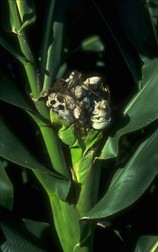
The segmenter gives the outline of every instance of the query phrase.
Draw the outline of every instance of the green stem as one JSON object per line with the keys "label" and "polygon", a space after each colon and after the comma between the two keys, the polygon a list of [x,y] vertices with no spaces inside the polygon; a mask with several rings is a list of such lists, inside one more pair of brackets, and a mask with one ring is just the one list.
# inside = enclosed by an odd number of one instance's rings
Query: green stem
{"label": "green stem", "polygon": [[[32,94],[34,100],[39,97],[40,92],[38,84],[38,75],[36,66],[35,61],[28,44],[23,30],[21,30],[21,21],[16,6],[16,2],[14,1],[9,1],[10,11],[10,15],[12,15],[14,25],[16,28],[16,32],[19,43],[22,52],[28,61],[23,64],[24,65],[25,71],[28,78],[29,83]],[[44,125],[44,123],[36,119],[38,118],[34,116],[34,115],[30,113],[30,114],[34,120],[38,125],[41,131],[47,150],[53,166],[58,172],[64,175],[67,175],[68,171],[66,172],[67,169],[65,160],[64,160],[60,145],[56,135],[53,129]],[[47,119],[49,119],[49,113],[44,102],[37,99],[36,106],[40,114]]]}
{"label": "green stem", "polygon": [[69,169],[68,169],[65,158],[64,157],[63,152],[60,145],[58,137],[52,128],[48,127],[40,127],[40,128],[43,138],[44,139],[47,150],[52,163],[56,171],[57,171],[61,174],[67,176],[65,177],[70,177]]}
{"label": "green stem", "polygon": [[[92,251],[93,231],[94,227],[89,226],[83,233],[83,239],[80,240],[80,216],[84,216],[85,213],[91,208],[93,204],[91,200],[92,196],[92,187],[96,192],[96,183],[94,187],[94,183],[100,179],[95,177],[96,173],[94,175],[94,166],[92,172],[88,173],[85,183],[85,186],[82,187],[77,206],[77,210],[74,205],[71,205],[59,199],[57,195],[53,192],[51,192],[47,186],[47,182],[49,182],[49,177],[44,180],[38,172],[35,173],[36,177],[42,182],[47,191],[49,197],[54,219],[55,225],[64,251],[67,252],[73,251],[76,252],[88,252]],[[17,36],[21,50],[27,60],[24,64],[24,66],[34,101],[35,99],[36,101],[40,94],[38,79],[38,72],[36,66],[35,61],[28,44],[23,30],[21,30],[21,21],[17,10],[15,1],[9,1],[11,13],[13,17]],[[69,170],[66,163],[61,147],[58,137],[56,133],[52,128],[45,124],[36,116],[30,112],[28,112],[34,120],[39,127],[49,155],[52,164],[55,170],[60,173],[68,177],[69,177]],[[41,115],[48,119],[49,115],[45,103],[41,101],[37,101],[36,104],[37,108]],[[51,21],[53,13],[55,1],[53,1],[51,9]],[[46,39],[45,46],[47,47],[48,42],[49,30]],[[90,203],[87,202],[90,200]],[[50,26],[50,20],[49,23]]]}
{"label": "green stem", "polygon": [[50,198],[50,202],[52,209],[54,220],[55,226],[64,252],[92,252],[93,250],[93,243],[94,227],[95,226],[88,223],[84,223],[81,230],[80,223],[80,216],[74,205],[71,205],[66,202],[59,200],[59,198],[54,195]]}
{"label": "green stem", "polygon": [[85,181],[84,182],[81,186],[81,189],[78,201],[76,207],[82,218],[83,217],[84,217],[89,210],[95,205],[98,197],[98,193],[100,177],[101,168],[101,164],[100,160],[96,160],[94,164],[92,166],[88,171],[85,177]]}
{"label": "green stem", "polygon": [[[17,36],[21,50],[24,55],[27,59],[28,63],[25,62],[24,65],[25,71],[28,78],[29,83],[32,94],[34,100],[39,97],[40,92],[38,82],[38,72],[36,66],[35,61],[28,44],[26,38],[25,34],[23,30],[21,30],[21,22],[15,1],[9,1],[10,13],[11,14],[14,21],[14,24]],[[39,126],[46,146],[49,156],[51,160],[52,164],[57,171],[62,174],[67,176],[68,174],[68,170],[66,166],[66,165],[59,141],[57,138],[56,134],[53,129],[47,126],[42,123],[38,120]],[[44,102],[40,101],[36,101],[36,106],[41,115],[47,119],[49,119],[49,113]],[[36,123],[37,122],[37,118],[35,116],[31,115],[34,119]]]}
{"label": "green stem", "polygon": [[12,27],[13,33],[14,31],[17,35],[18,40],[19,42],[20,48],[22,52],[26,58],[28,62],[23,63],[28,79],[32,94],[32,95],[34,99],[38,97],[40,92],[38,84],[38,76],[34,58],[28,45],[25,34],[23,30],[21,30],[21,25],[22,25],[15,1],[8,1],[10,9],[10,16],[11,16],[13,20]]}
{"label": "green stem", "polygon": [[28,79],[32,94],[33,98],[35,99],[39,97],[40,93],[38,79],[38,73],[35,62],[34,58],[31,52],[27,42],[26,39],[24,32],[22,32],[16,36],[18,36],[19,43],[21,50],[25,56],[28,60],[28,63],[24,63],[24,66],[26,74]]}
{"label": "green stem", "polygon": [[[50,127],[34,114],[31,112],[27,111],[27,112],[32,118],[38,126],[41,132],[46,148],[52,164],[55,170],[59,173],[67,177],[70,177],[69,169],[68,169],[65,158],[63,154],[63,153],[58,136],[57,134],[52,127]],[[46,111],[45,117],[47,117],[49,116],[48,111]],[[42,108],[42,103],[41,106]]]}

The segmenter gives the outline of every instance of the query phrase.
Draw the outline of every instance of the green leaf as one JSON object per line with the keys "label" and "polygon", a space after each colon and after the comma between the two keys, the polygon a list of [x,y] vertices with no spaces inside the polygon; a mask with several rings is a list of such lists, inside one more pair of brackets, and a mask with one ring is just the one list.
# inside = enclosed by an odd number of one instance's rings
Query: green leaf
{"label": "green leaf", "polygon": [[62,47],[63,28],[63,23],[58,22],[54,22],[53,27],[53,35],[52,33],[51,43],[48,49],[47,53],[46,72],[44,80],[44,83],[43,90],[49,90],[53,83],[55,79],[59,69],[61,57]]}
{"label": "green leaf", "polygon": [[14,33],[19,34],[23,28],[33,23],[34,23],[36,17],[35,14],[35,10],[34,1],[32,0],[28,1],[28,0],[23,1],[15,0],[6,0],[4,1],[3,2],[3,9],[4,7],[3,16],[3,25],[6,31],[8,32],[12,31]]}
{"label": "green leaf", "polygon": [[151,83],[157,80],[158,76],[158,71],[157,73],[158,68],[157,63],[158,65],[158,58],[154,58],[156,59],[153,59],[149,61],[145,64],[142,67],[142,80],[141,84],[143,88],[146,85],[152,85]]}
{"label": "green leaf", "polygon": [[6,32],[10,32],[17,33],[20,28],[19,18],[16,6],[16,1],[4,0],[3,3],[3,14],[2,12],[3,18],[3,25]]}
{"label": "green leaf", "polygon": [[77,139],[77,137],[75,135],[74,125],[70,125],[64,120],[55,112],[52,110],[50,110],[50,118],[52,125],[58,129],[58,134],[63,143],[69,146],[71,146],[76,145]]}
{"label": "green leaf", "polygon": [[74,248],[77,243],[79,242],[80,238],[80,231],[79,222],[80,216],[76,209],[74,205],[70,205],[66,202],[64,202],[60,200],[55,196],[53,196],[50,200],[53,213],[55,226],[60,240],[61,244],[63,248],[63,251],[68,252],[73,251]]}
{"label": "green leaf", "polygon": [[158,105],[157,101],[158,89],[158,73],[157,75],[158,70],[157,65],[158,67],[158,59],[154,59],[143,67],[143,80],[142,78],[143,85],[142,89],[138,92],[128,104],[125,109],[121,118],[116,122],[116,126],[104,146],[102,150],[101,154],[99,158],[102,159],[106,159],[116,157],[118,154],[118,142],[121,136],[128,133],[133,132],[146,126],[158,118]]}
{"label": "green leaf", "polygon": [[156,235],[142,235],[144,236],[140,236],[140,238],[138,240],[134,250],[132,251],[135,252],[150,252],[148,251],[153,252],[157,252],[158,250],[158,236]]}
{"label": "green leaf", "polygon": [[58,73],[60,67],[62,50],[63,46],[64,27],[65,19],[65,13],[67,9],[69,6],[69,1],[57,0],[59,1],[50,1],[49,5],[48,20],[47,18],[46,30],[43,43],[41,63],[41,69],[43,77],[43,91],[48,90],[50,89],[54,82]]}
{"label": "green leaf", "polygon": [[[75,172],[79,172],[78,171],[79,164],[81,160],[83,157],[83,151],[78,142],[77,141],[75,145],[74,143],[74,145],[70,147],[71,155],[73,169],[75,174],[77,173]],[[79,176],[78,174],[77,177]]]}
{"label": "green leaf", "polygon": [[22,220],[24,224],[24,225],[29,232],[34,236],[37,238],[42,240],[43,235],[44,237],[44,233],[50,226],[51,225],[45,222],[42,222],[28,219],[24,219]]}
{"label": "green leaf", "polygon": [[5,170],[4,166],[4,162],[1,162],[0,160],[0,205],[10,210],[12,210],[13,206],[13,196],[14,196],[12,183],[11,182]]}
{"label": "green leaf", "polygon": [[158,46],[158,31],[157,27],[158,17],[158,9],[157,0],[150,0],[146,1],[146,3],[150,17],[151,22],[155,36],[155,38]]}
{"label": "green leaf", "polygon": [[65,179],[62,177],[58,179],[57,177],[53,176],[51,176],[48,174],[43,175],[42,172],[39,171],[34,169],[33,171],[35,175],[38,179],[41,184],[46,192],[47,192],[47,194],[50,198],[54,196],[55,195],[57,195],[60,200],[65,201],[68,195],[70,187],[70,181],[67,179]]}
{"label": "green leaf", "polygon": [[[35,62],[35,60],[30,49],[24,32],[22,31],[21,30],[23,25],[20,19],[20,15],[19,15],[16,3],[16,0],[14,1],[10,0],[6,0],[5,2],[4,0],[4,9],[7,10],[3,12],[7,15],[4,18],[4,23],[7,27],[7,30],[11,31],[17,35],[16,38],[18,42],[17,47],[18,45],[20,49],[23,54],[27,59],[26,61],[21,59],[13,49],[12,51],[12,47],[8,46],[7,47],[8,50],[15,56],[19,59],[20,59],[23,64],[28,79],[28,83],[30,90],[31,88],[32,96],[35,98],[39,97],[40,92],[39,89],[39,80],[37,77],[37,70]],[[19,3],[20,7],[22,5],[23,7],[23,3]],[[21,2],[27,2],[25,1],[18,1]]]}
{"label": "green leaf", "polygon": [[[94,151],[90,151],[86,156],[82,157],[78,163],[73,167],[75,173],[76,179],[77,177],[77,182],[83,184],[85,179],[86,174],[89,170],[90,169],[92,168],[93,159],[94,155]],[[74,154],[75,156],[75,153]]]}
{"label": "green leaf", "polygon": [[71,127],[66,128],[63,126],[59,131],[59,137],[61,138],[62,142],[70,146],[76,145],[75,144],[77,141],[77,139],[74,133],[74,125],[69,126]]}
{"label": "green leaf", "polygon": [[[70,185],[70,181],[62,179],[66,177],[64,176],[69,177],[69,170],[67,167],[64,157],[62,153],[61,147],[57,138],[54,134],[53,129],[48,125],[46,125],[40,115],[32,111],[28,103],[24,98],[21,93],[13,82],[7,78],[2,76],[0,83],[0,99],[13,105],[21,108],[25,110],[29,115],[36,123],[41,131],[45,141],[48,152],[50,152],[50,158],[52,162],[54,168],[54,172],[46,168],[35,159],[32,155],[18,139],[8,129],[4,136],[2,130],[0,132],[4,138],[4,145],[8,144],[9,148],[13,148],[14,150],[10,152],[15,154],[16,156],[8,159],[8,154],[7,150],[1,149],[0,152],[5,158],[22,166],[33,169],[33,171],[40,182],[49,195],[53,193],[57,194],[63,201],[66,198],[69,190]],[[41,172],[44,168],[45,176]],[[43,169],[38,171],[37,167],[42,168]],[[57,177],[63,178],[58,180]],[[28,158],[29,162],[30,163],[26,162]],[[6,139],[9,139],[8,143]],[[62,174],[61,176],[58,174]],[[53,177],[55,174],[55,178]]]}
{"label": "green leaf", "polygon": [[25,28],[25,27],[34,23],[36,18],[35,7],[34,2],[33,0],[29,0],[28,2],[28,0],[22,1],[16,0],[16,3],[20,17],[22,23],[21,28],[21,30]]}
{"label": "green leaf", "polygon": [[16,164],[26,168],[32,169],[36,169],[42,172],[42,173],[51,174],[56,176],[57,175],[56,173],[52,173],[51,170],[48,169],[37,160],[18,138],[8,127],[5,122],[1,119],[0,120],[0,128],[1,126],[0,135],[0,140],[1,138],[0,147],[0,156]]}
{"label": "green leaf", "polygon": [[77,244],[76,245],[73,251],[74,252],[84,252],[93,251],[94,237],[94,232],[96,227],[96,223],[94,222],[95,223],[91,222],[84,221],[80,222],[80,242]]}
{"label": "green leaf", "polygon": [[11,54],[22,63],[24,64],[29,62],[29,60],[21,54],[18,52],[16,50],[13,46],[13,43],[9,42],[5,38],[0,36],[0,45],[2,46]]}
{"label": "green leaf", "polygon": [[[27,251],[38,252],[46,252],[47,250],[46,246],[43,244],[42,239],[41,241],[42,236],[41,234],[39,238],[38,235],[39,234],[45,231],[46,225],[42,225],[42,223],[38,223],[38,228],[36,223],[33,221],[31,225],[31,219],[28,224],[27,222],[29,221],[25,220],[22,220],[13,215],[12,213],[3,209],[0,209],[1,214],[0,215],[0,227],[3,233],[2,238],[1,236],[0,251],[3,251],[1,252],[10,251],[15,252],[20,251],[29,252]],[[33,230],[33,223],[36,227],[37,232],[38,230],[38,232],[37,236],[32,230],[30,233],[30,226],[32,225]]]}
{"label": "green leaf", "polygon": [[29,105],[28,101],[26,101],[26,100],[22,94],[13,81],[6,76],[0,74],[0,100],[4,101],[8,103],[21,108],[25,110],[32,110],[30,106]]}
{"label": "green leaf", "polygon": [[55,196],[53,196],[50,200],[53,214],[54,218],[55,227],[57,232],[64,252],[68,252],[72,251],[77,252],[86,252],[90,251],[91,245],[93,241],[93,236],[94,226],[86,222],[80,226],[80,215],[76,208],[74,204],[69,204],[60,200]]}
{"label": "green leaf", "polygon": [[[134,46],[138,52],[143,62],[147,62],[158,55],[157,50],[157,44],[156,39],[151,20],[150,13],[148,6],[150,5],[154,6],[154,1],[132,1],[128,0],[126,1],[120,1],[118,4],[118,8],[119,14],[121,18],[123,26],[129,39]],[[135,13],[135,15],[132,14]]]}
{"label": "green leaf", "polygon": [[134,154],[129,161],[125,166],[117,170],[112,180],[107,192],[102,198],[89,212],[85,217],[89,219],[103,218],[108,217],[119,212],[132,204],[139,199],[142,194],[144,193],[158,173],[158,165],[157,167],[158,159],[157,151],[158,147],[158,140],[157,142],[158,134],[158,129],[156,129],[151,135],[142,142],[136,150]]}
{"label": "green leaf", "polygon": [[103,136],[102,131],[93,130],[93,128],[88,134],[84,140],[85,148],[83,156],[84,155],[93,147],[94,148],[95,148],[97,143],[101,140]]}
{"label": "green leaf", "polygon": [[[42,135],[43,136],[46,143],[46,148],[47,146],[50,150],[48,152],[50,151],[50,157],[53,165],[57,172],[67,176],[69,172],[68,171],[65,161],[62,154],[61,147],[59,143],[59,140],[55,134],[52,128],[50,128],[50,125],[47,125],[46,122],[42,116],[41,117],[39,113],[33,111],[26,100],[21,93],[14,83],[3,75],[0,81],[0,99],[13,105],[21,108],[25,110],[28,114],[35,122],[38,126],[41,131]],[[54,155],[51,154],[53,153]]]}
{"label": "green leaf", "polygon": [[101,162],[100,160],[96,160],[93,164],[92,161],[92,154],[94,153],[90,153],[85,161],[86,162],[82,164],[84,165],[88,165],[83,168],[86,169],[86,173],[84,175],[84,180],[82,181],[80,193],[78,201],[76,205],[77,208],[79,212],[82,217],[96,204],[98,196],[98,192],[100,177],[101,166]]}
{"label": "green leaf", "polygon": [[105,49],[105,47],[100,37],[96,35],[95,35],[88,37],[82,41],[81,46],[82,50],[86,51],[95,52],[103,52]]}
{"label": "green leaf", "polygon": [[[0,156],[20,166],[27,168],[32,169],[38,179],[46,191],[48,195],[57,194],[60,199],[64,200],[67,196],[69,189],[70,185],[70,181],[63,176],[65,175],[61,175],[54,170],[46,168],[43,164],[41,164],[15,135],[11,132],[2,119],[0,119],[0,127],[1,125],[0,136],[1,141],[0,144]],[[62,165],[59,162],[58,166]],[[54,157],[54,163],[56,159]]]}

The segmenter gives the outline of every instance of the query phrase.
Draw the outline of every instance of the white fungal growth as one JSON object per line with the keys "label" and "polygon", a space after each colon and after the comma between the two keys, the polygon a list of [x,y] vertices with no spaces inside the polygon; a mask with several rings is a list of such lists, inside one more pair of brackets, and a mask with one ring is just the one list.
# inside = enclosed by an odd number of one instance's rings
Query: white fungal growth
{"label": "white fungal growth", "polygon": [[85,80],[84,83],[85,87],[88,88],[93,89],[91,90],[96,90],[101,86],[102,82],[102,81],[101,77],[95,76],[93,77],[91,77]]}

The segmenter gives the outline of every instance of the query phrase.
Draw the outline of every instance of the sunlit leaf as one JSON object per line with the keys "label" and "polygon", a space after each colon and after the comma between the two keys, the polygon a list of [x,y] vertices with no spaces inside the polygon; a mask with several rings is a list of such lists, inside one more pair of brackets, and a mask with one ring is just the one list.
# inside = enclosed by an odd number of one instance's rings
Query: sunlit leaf
{"label": "sunlit leaf", "polygon": [[94,130],[92,129],[87,135],[84,141],[85,147],[84,154],[84,156],[86,152],[92,148],[95,148],[97,143],[101,140],[103,136],[101,131]]}
{"label": "sunlit leaf", "polygon": [[47,194],[50,198],[54,196],[54,195],[58,196],[58,198],[64,202],[67,197],[69,192],[70,186],[70,181],[68,179],[64,179],[63,177],[58,179],[57,177],[53,176],[51,176],[48,174],[43,175],[40,171],[34,169],[33,171],[36,176],[46,192],[47,192]]}
{"label": "sunlit leaf", "polygon": [[[66,202],[64,202],[60,200],[55,196],[53,196],[51,200],[51,206],[53,211],[55,226],[59,236],[63,250],[68,251],[73,251],[73,250],[75,246],[78,242],[80,237],[79,222],[80,216],[76,209],[74,205],[72,203],[71,205]],[[69,224],[72,223],[72,225]],[[69,242],[66,241],[70,240],[69,241]],[[66,233],[65,231],[66,228]],[[71,236],[71,240],[70,238]]]}
{"label": "sunlit leaf", "polygon": [[158,236],[156,235],[143,235],[145,236],[140,236],[140,237],[137,241],[135,248],[133,251],[134,252],[150,252],[148,251],[153,252],[157,252],[158,250]]}
{"label": "sunlit leaf", "polygon": [[87,214],[87,218],[105,218],[117,213],[126,208],[132,204],[144,193],[158,173],[158,169],[157,165],[158,161],[158,157],[157,153],[158,143],[157,139],[158,137],[158,129],[156,129],[148,138],[144,140],[136,150],[134,154],[125,166],[117,170],[111,182],[110,186],[108,190],[102,198]]}
{"label": "sunlit leaf", "polygon": [[73,125],[69,127],[65,129],[66,128],[61,128],[59,131],[59,135],[62,141],[66,144],[70,146],[76,145],[75,144],[77,140],[77,139],[74,133],[74,127]]}
{"label": "sunlit leaf", "polygon": [[13,204],[13,195],[14,197],[13,187],[11,182],[5,170],[4,165],[0,160],[0,205],[10,210],[12,210]]}
{"label": "sunlit leaf", "polygon": [[28,25],[32,24],[35,20],[36,16],[35,15],[35,9],[34,2],[33,0],[29,1],[28,0],[24,1],[15,0],[15,1],[10,0],[7,0],[3,1],[3,10],[4,8],[3,15],[3,25],[6,31],[8,32],[12,31],[14,33],[20,33],[22,29]]}
{"label": "sunlit leaf", "polygon": [[31,0],[22,1],[16,0],[16,2],[18,9],[22,24],[21,26],[21,30],[25,27],[35,22],[36,17],[35,10],[34,2],[33,0],[29,1]]}
{"label": "sunlit leaf", "polygon": [[4,0],[3,3],[3,26],[5,30],[5,31],[10,32],[12,31],[13,33],[17,33],[17,32],[20,28],[20,26],[18,22],[17,21],[19,17],[18,18],[18,13],[16,7],[16,1]]}
{"label": "sunlit leaf", "polygon": [[82,157],[80,161],[76,164],[74,168],[76,177],[77,177],[77,181],[82,184],[83,184],[84,180],[85,180],[85,176],[88,171],[88,170],[92,168],[93,159],[94,151],[89,152],[85,157]]}
{"label": "sunlit leaf", "polygon": [[[98,196],[98,191],[100,174],[101,170],[101,162],[97,160],[92,164],[93,154],[94,153],[89,153],[88,157],[84,160],[82,161],[86,163],[87,161],[87,167],[83,167],[88,170],[86,172],[84,175],[84,178],[81,185],[81,190],[77,204],[77,210],[78,208],[81,215],[81,217],[85,216],[85,212],[86,213],[96,204]],[[89,164],[89,168],[88,166]]]}

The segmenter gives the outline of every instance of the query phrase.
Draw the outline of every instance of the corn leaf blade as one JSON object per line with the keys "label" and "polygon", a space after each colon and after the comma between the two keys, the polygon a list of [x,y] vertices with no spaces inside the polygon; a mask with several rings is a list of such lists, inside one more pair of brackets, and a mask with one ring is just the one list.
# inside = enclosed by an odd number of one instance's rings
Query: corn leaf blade
{"label": "corn leaf blade", "polygon": [[42,172],[49,174],[51,174],[51,171],[50,171],[36,160],[36,158],[35,158],[18,138],[8,127],[7,125],[1,117],[0,122],[0,136],[1,140],[0,145],[0,156],[16,164],[26,168],[33,169],[38,169]]}
{"label": "corn leaf blade", "polygon": [[25,110],[29,110],[31,111],[32,109],[29,103],[22,94],[13,81],[9,78],[0,73],[0,100],[4,101],[8,103],[23,109]]}
{"label": "corn leaf blade", "polygon": [[25,28],[25,27],[34,23],[36,19],[35,7],[34,2],[33,0],[29,1],[22,1],[16,0],[16,3],[20,17],[22,23],[21,28],[21,30]]}
{"label": "corn leaf blade", "polygon": [[[77,243],[79,242],[80,238],[80,233],[79,222],[80,216],[77,211],[74,205],[73,204],[71,205],[66,202],[64,202],[60,200],[54,195],[51,199],[50,197],[51,206],[53,211],[55,225],[64,251],[73,251],[74,248]],[[70,221],[73,224],[71,225],[70,226]],[[65,233],[65,228],[68,231],[66,232]],[[71,240],[69,239],[71,236]]]}
{"label": "corn leaf blade", "polygon": [[53,35],[51,41],[52,41],[48,49],[47,53],[46,72],[44,81],[44,85],[43,90],[48,90],[51,86],[55,79],[59,69],[61,57],[62,47],[63,28],[63,23],[58,22],[54,22],[53,29]]}
{"label": "corn leaf blade", "polygon": [[0,36],[0,45],[2,46],[11,54],[23,64],[25,64],[29,62],[27,58],[26,58],[21,54],[17,52],[15,48],[13,48],[13,45],[9,42],[5,38]]}
{"label": "corn leaf blade", "polygon": [[17,18],[18,20],[19,18],[16,6],[16,1],[12,1],[8,0],[6,1],[4,0],[3,3],[3,15],[2,13],[3,21],[3,25],[4,29],[6,32],[10,32],[17,33],[17,32],[20,28],[20,26],[17,22]]}
{"label": "corn leaf blade", "polygon": [[156,129],[149,137],[142,142],[136,150],[134,154],[127,164],[122,168],[118,169],[114,176],[112,181],[107,192],[97,204],[91,209],[87,215],[87,218],[105,218],[117,213],[126,208],[132,204],[144,193],[158,173],[157,163],[158,161],[157,151],[158,145],[157,136],[158,138],[158,129]]}
{"label": "corn leaf blade", "polygon": [[[154,6],[154,1],[138,1],[136,2],[128,0],[126,1],[122,1],[118,3],[118,11],[122,21],[122,24],[124,28],[129,39],[134,46],[138,52],[142,60],[142,61],[147,63],[150,59],[155,57],[158,55],[157,52],[157,43],[156,41],[157,39],[155,35],[154,29],[155,29],[151,21],[152,19],[150,14],[151,6]],[[135,13],[135,15],[132,14]],[[156,15],[155,18],[156,20]]]}
{"label": "corn leaf blade", "polygon": [[141,252],[147,252],[151,251],[152,252],[156,252],[158,248],[158,236],[156,235],[142,235],[144,236],[140,236],[133,251],[134,252],[140,251]]}
{"label": "corn leaf blade", "polygon": [[13,197],[14,193],[13,190],[13,186],[6,172],[4,167],[3,162],[0,161],[0,175],[1,173],[0,180],[0,205],[8,209],[8,210],[12,210],[13,206]]}
{"label": "corn leaf blade", "polygon": [[[0,251],[4,252],[7,251],[17,251],[21,250],[26,252],[30,251],[37,252],[46,252],[47,250],[46,246],[41,241],[41,237],[38,237],[38,233],[39,234],[45,231],[46,225],[42,223],[38,223],[34,221],[28,220],[23,220],[15,216],[10,212],[5,209],[1,208],[0,211],[0,227],[3,233],[0,246]],[[36,227],[36,230],[39,232],[36,234],[29,228],[32,224],[32,230]]]}
{"label": "corn leaf blade", "polygon": [[99,158],[104,159],[112,158],[118,156],[118,142],[121,136],[128,133],[133,132],[146,126],[158,118],[158,105],[157,101],[158,89],[158,84],[157,86],[158,78],[157,69],[158,59],[154,59],[154,60],[143,66],[143,74],[142,81],[143,85],[142,89],[138,92],[128,104],[124,110],[123,115],[117,122],[117,124],[113,131],[111,135],[107,140],[102,150],[101,154]]}

